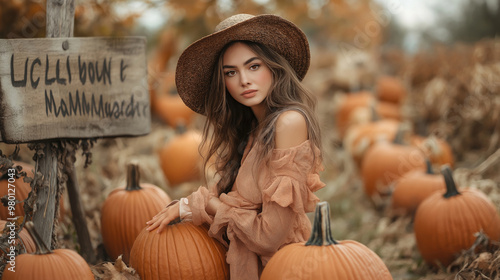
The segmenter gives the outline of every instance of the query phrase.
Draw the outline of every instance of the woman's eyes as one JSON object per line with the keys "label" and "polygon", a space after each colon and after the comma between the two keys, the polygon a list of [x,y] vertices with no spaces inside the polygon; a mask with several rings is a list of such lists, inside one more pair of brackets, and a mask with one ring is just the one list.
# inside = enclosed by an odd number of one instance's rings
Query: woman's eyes
{"label": "woman's eyes", "polygon": [[225,75],[229,77],[231,77],[235,75],[237,73],[233,70],[232,70],[225,72]]}
{"label": "woman's eyes", "polygon": [[[236,71],[234,70],[230,70],[225,72],[225,75],[229,77],[232,77],[236,75]],[[253,64],[248,68],[253,71],[260,69],[258,68],[260,68],[260,64]]]}
{"label": "woman's eyes", "polygon": [[260,66],[260,64],[254,64],[250,66],[250,70],[257,70]]}

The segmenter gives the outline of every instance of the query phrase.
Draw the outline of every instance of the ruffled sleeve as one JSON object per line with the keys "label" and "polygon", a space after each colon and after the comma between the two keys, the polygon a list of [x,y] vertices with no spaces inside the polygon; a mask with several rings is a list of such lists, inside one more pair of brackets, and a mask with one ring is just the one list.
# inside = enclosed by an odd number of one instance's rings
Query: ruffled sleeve
{"label": "ruffled sleeve", "polygon": [[200,186],[197,191],[194,192],[186,198],[188,199],[191,212],[191,219],[195,225],[200,225],[205,223],[208,224],[213,224],[213,216],[206,212],[206,210],[209,200],[213,197],[217,197],[213,191],[209,191],[206,187]]}
{"label": "ruffled sleeve", "polygon": [[[259,255],[267,255],[275,253],[283,243],[287,236],[292,230],[294,224],[290,222],[296,215],[291,208],[284,208],[273,202],[267,202],[262,204],[262,210],[248,203],[236,192],[221,195],[220,199],[222,203],[218,208],[209,232],[214,237],[226,245],[226,236],[232,242],[236,240],[244,244],[246,248]],[[232,203],[239,200],[243,205],[236,205]],[[232,255],[228,255],[229,261]]]}
{"label": "ruffled sleeve", "polygon": [[265,186],[262,191],[263,195],[263,201],[275,202],[282,207],[291,207],[294,211],[298,213],[310,212],[314,211],[316,203],[320,201],[314,192],[326,186],[320,179],[319,173],[322,169],[319,150],[317,147],[311,145],[307,140],[300,145],[289,149],[274,150],[269,166],[272,180],[269,185]]}
{"label": "ruffled sleeve", "polygon": [[[222,203],[219,207],[210,228],[211,235],[223,242],[222,236],[225,232],[230,241],[238,240],[247,248],[260,256],[271,256],[283,245],[292,241],[305,240],[310,232],[310,223],[304,213],[313,211],[316,203],[319,199],[312,193],[324,186],[319,177],[318,172],[321,168],[319,150],[313,151],[308,140],[300,145],[292,148],[280,150],[274,150],[269,164],[262,164],[258,174],[266,180],[259,185],[262,192],[262,205],[256,205],[247,200],[235,190],[219,197]],[[317,153],[315,158],[313,152]],[[263,264],[266,262],[264,257]]]}

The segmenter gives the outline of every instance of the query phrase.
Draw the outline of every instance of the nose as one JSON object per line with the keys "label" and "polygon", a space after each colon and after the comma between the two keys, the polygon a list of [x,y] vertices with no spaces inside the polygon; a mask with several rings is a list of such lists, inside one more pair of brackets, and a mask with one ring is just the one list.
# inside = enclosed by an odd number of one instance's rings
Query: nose
{"label": "nose", "polygon": [[247,74],[247,73],[244,72],[246,71],[241,71],[240,74],[240,81],[242,86],[246,86],[250,84],[249,78]]}

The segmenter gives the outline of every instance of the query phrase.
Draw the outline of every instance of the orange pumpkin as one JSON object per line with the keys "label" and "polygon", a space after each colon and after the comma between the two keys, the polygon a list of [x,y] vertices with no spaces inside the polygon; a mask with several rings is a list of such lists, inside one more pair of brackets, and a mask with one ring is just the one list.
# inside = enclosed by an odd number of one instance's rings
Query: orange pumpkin
{"label": "orange pumpkin", "polygon": [[164,174],[170,185],[173,186],[183,183],[200,179],[202,174],[201,170],[201,166],[203,159],[198,149],[202,140],[202,136],[200,132],[195,130],[188,130],[176,135],[171,139],[160,149],[159,154],[160,164]]}
{"label": "orange pumpkin", "polygon": [[147,222],[171,201],[170,197],[161,189],[155,185],[144,183],[139,184],[139,166],[136,164],[129,164],[127,168],[127,184],[112,191],[102,205],[101,218],[101,228],[103,243],[107,253],[115,260],[119,255],[123,255],[123,262],[128,263],[131,249],[135,239],[140,232],[145,226]]}
{"label": "orange pumpkin", "polygon": [[151,58],[148,63],[148,72],[153,73],[159,73],[164,72],[167,67],[168,62],[177,51],[178,45],[178,34],[176,28],[170,28],[163,30],[158,38],[157,46]]}
{"label": "orange pumpkin", "polygon": [[40,279],[63,280],[74,279],[89,280],[93,280],[94,276],[87,262],[76,252],[68,249],[58,249],[51,251],[43,242],[34,229],[34,224],[30,221],[26,223],[26,228],[30,233],[37,247],[35,254],[23,254],[16,256],[15,267],[8,264],[3,273],[2,280],[36,280]]}
{"label": "orange pumpkin", "polygon": [[368,123],[355,125],[349,128],[344,139],[343,144],[345,148],[354,160],[359,168],[366,152],[372,145],[378,141],[390,141],[394,139],[401,124],[401,123],[395,120],[386,119],[388,120],[380,120]]}
{"label": "orange pumpkin", "polygon": [[205,227],[193,225],[191,221],[183,221],[178,223],[168,225],[165,230],[159,234],[155,231],[149,231],[145,229],[138,236],[132,248],[130,258],[130,266],[135,269],[143,280],[153,279],[202,280],[208,280],[229,279],[229,268],[225,260],[226,249],[220,243],[208,235],[208,231]]}
{"label": "orange pumpkin", "polygon": [[446,192],[436,192],[421,203],[415,215],[414,228],[417,246],[424,260],[429,264],[435,266],[441,265],[446,266],[452,262],[456,256],[463,250],[469,249],[476,240],[475,233],[482,231],[492,240],[496,241],[500,241],[500,217],[495,207],[485,194],[476,189],[468,188],[461,188],[459,192],[454,181],[452,172],[449,166],[445,165],[442,169],[442,173],[446,184]]}
{"label": "orange pumpkin", "polygon": [[365,107],[375,100],[375,99],[372,93],[367,91],[363,91],[361,92],[357,92],[344,95],[338,102],[335,112],[336,126],[342,138],[348,127],[351,114],[354,110],[361,107]]}
{"label": "orange pumpkin", "polygon": [[381,101],[376,101],[371,104],[364,107],[360,107],[352,111],[350,115],[348,120],[347,129],[358,124],[366,123],[375,122],[382,119],[401,120],[401,115],[399,106],[389,102]]}
{"label": "orange pumpkin", "polygon": [[375,196],[385,196],[390,194],[392,190],[392,184],[406,173],[412,170],[417,169],[425,170],[426,166],[424,154],[418,148],[411,146],[402,144],[398,135],[393,142],[383,141],[379,141],[367,150],[362,162],[361,170],[361,174],[364,186],[365,193],[371,198]]}
{"label": "orange pumpkin", "polygon": [[[13,183],[10,184],[14,186],[9,188],[9,174],[7,173],[0,177],[0,197],[11,194],[14,189],[15,193],[14,195],[16,200],[21,201],[25,200],[28,196],[31,191],[31,187],[29,183],[24,182],[24,177],[16,178]],[[12,218],[16,216],[20,216],[24,217],[24,202],[15,205],[15,209],[12,216],[10,212],[9,214],[8,208],[0,204],[0,219],[5,219]],[[35,168],[32,164],[22,162],[14,161],[15,166],[22,166],[22,172],[26,172],[26,176],[32,178],[34,177],[33,172]],[[59,219],[61,220],[64,214],[64,203],[61,197],[60,202]],[[13,168],[16,170],[17,173],[17,168]]]}
{"label": "orange pumpkin", "polygon": [[170,73],[166,73],[160,82],[159,86],[156,93],[153,93],[152,104],[152,109],[160,119],[172,127],[176,127],[179,125],[187,125],[191,123],[194,118],[195,114],[183,101],[177,93],[175,85],[174,75]]}
{"label": "orange pumpkin", "polygon": [[424,137],[415,135],[410,138],[410,144],[415,146],[422,150],[432,163],[439,166],[447,164],[453,167],[454,165],[454,158],[452,150],[449,144],[445,140],[438,138],[434,136]]}
{"label": "orange pumpkin", "polygon": [[[172,76],[172,74],[166,72],[168,62],[172,57],[177,50],[177,45],[178,41],[177,38],[176,29],[170,28],[172,29],[165,29],[160,35],[156,49],[151,57],[148,62],[148,81],[150,96],[151,106],[154,113],[155,111],[155,105],[156,97],[158,94],[160,86],[163,82],[165,75]],[[170,78],[167,79],[171,80]]]}
{"label": "orange pumpkin", "polygon": [[330,224],[329,207],[328,202],[321,202],[317,204],[311,236],[307,242],[296,243],[290,244],[280,249],[270,260],[265,267],[260,280],[300,279],[305,280],[341,279],[364,280],[379,280],[392,279],[390,272],[380,257],[364,245],[358,242],[351,240],[338,241],[334,240],[331,234]]}
{"label": "orange pumpkin", "polygon": [[[24,182],[24,177],[17,178],[11,180],[11,183],[14,187],[9,188],[9,173],[5,173],[0,179],[0,197],[2,197],[9,194],[9,190],[15,192],[14,196],[16,200],[21,201],[25,200],[32,189],[29,183]],[[7,218],[11,218],[15,216],[24,216],[24,202],[15,205],[14,216],[9,214],[8,208],[0,204],[0,219],[6,220]],[[30,164],[18,162],[15,162],[15,165],[19,165],[22,167],[22,171],[26,172],[26,176],[33,178],[33,174],[34,166]],[[15,169],[16,175],[17,173],[17,169]]]}
{"label": "orange pumpkin", "polygon": [[413,215],[420,203],[435,192],[438,191],[444,191],[446,187],[443,176],[440,174],[434,174],[432,170],[432,165],[429,160],[426,160],[427,170],[413,170],[405,174],[395,182],[394,189],[391,197],[392,201],[391,206],[397,213],[404,215],[408,214]]}
{"label": "orange pumpkin", "polygon": [[388,76],[382,76],[377,79],[376,86],[376,94],[378,99],[381,100],[390,102],[398,104],[402,103],[406,97],[406,89],[404,85],[400,79],[396,77]]}
{"label": "orange pumpkin", "polygon": [[[36,246],[33,240],[30,235],[24,227],[19,233],[19,239],[21,239],[23,246],[22,246],[26,252],[27,253],[34,253],[36,250]],[[13,221],[0,220],[0,230],[6,230],[10,233],[11,228],[9,228],[5,229],[5,225]],[[11,245],[15,246],[17,245],[17,241],[18,239],[17,238],[15,244],[8,244]]]}

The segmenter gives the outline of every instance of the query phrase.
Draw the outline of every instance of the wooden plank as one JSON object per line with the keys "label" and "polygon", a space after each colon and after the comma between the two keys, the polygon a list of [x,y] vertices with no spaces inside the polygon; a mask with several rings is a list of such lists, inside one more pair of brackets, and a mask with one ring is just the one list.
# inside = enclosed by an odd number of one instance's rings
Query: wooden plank
{"label": "wooden plank", "polygon": [[117,38],[82,38],[0,39],[0,134],[5,143],[22,143],[40,140],[63,138],[89,138],[119,136],[136,136],[148,134],[151,130],[149,97],[147,81],[147,69],[145,53],[146,41],[144,37],[131,37]]}
{"label": "wooden plank", "polygon": [[[45,142],[45,146],[43,150],[43,156],[37,155],[37,159],[35,167],[35,173],[42,173],[41,182],[35,180],[35,184],[31,185],[36,193],[36,199],[34,207],[33,220],[35,228],[47,246],[54,249],[52,241],[54,230],[55,207],[60,199],[59,192],[59,185],[57,173],[58,167],[57,157],[61,151],[52,147],[61,145],[51,142]],[[47,21],[46,34],[47,37],[73,37],[74,7],[74,0],[47,0],[46,23]],[[3,77],[0,73],[0,109],[11,109],[8,113],[12,113],[12,109],[7,105],[14,105],[9,100],[18,98],[22,100],[23,95],[13,94],[7,91],[3,93]],[[13,115],[24,129],[23,117],[23,113],[27,114],[27,118],[35,119],[43,119],[43,115],[28,115],[29,111],[25,112],[21,111],[21,115]],[[2,124],[3,119],[0,115],[0,124],[1,134],[9,130],[4,129],[6,124],[12,124],[12,120],[8,119]],[[21,106],[13,110],[24,108],[26,101],[32,106],[37,103],[37,99],[33,100],[31,104],[29,99],[17,106]],[[11,86],[16,77],[12,74],[11,79]],[[31,43],[35,44],[42,39],[37,39]],[[15,134],[13,139],[16,140],[19,134]],[[5,48],[0,48],[0,50],[9,51]],[[20,142],[24,142],[21,137]],[[6,42],[15,42],[11,40]],[[36,134],[33,137],[38,138]],[[12,68],[16,65],[13,63]],[[37,107],[41,107],[40,103]]]}

